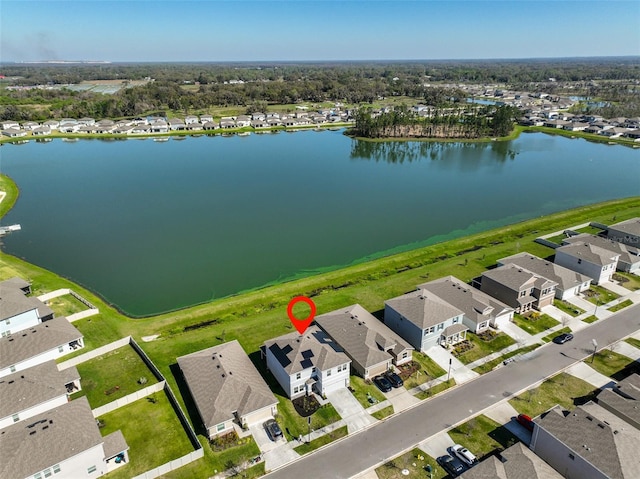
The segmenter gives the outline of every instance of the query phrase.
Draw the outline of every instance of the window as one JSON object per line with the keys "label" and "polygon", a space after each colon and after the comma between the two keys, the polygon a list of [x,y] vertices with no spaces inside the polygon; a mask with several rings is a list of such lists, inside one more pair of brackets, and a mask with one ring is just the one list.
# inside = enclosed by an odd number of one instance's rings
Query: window
{"label": "window", "polygon": [[42,479],[42,477],[41,473],[36,473],[33,477],[33,479]]}
{"label": "window", "polygon": [[17,366],[13,365],[11,366],[10,367],[10,371],[11,373],[16,372],[16,367]]}
{"label": "window", "polygon": [[578,264],[581,264],[582,263],[582,259],[579,258],[578,260]]}
{"label": "window", "polygon": [[19,421],[20,420],[19,418],[19,414],[14,414],[13,416],[12,414],[12,419],[14,423]]}
{"label": "window", "polygon": [[56,474],[60,472],[61,470],[61,468],[59,464],[55,465],[54,465],[52,469],[53,469],[54,474]]}
{"label": "window", "polygon": [[296,379],[301,379],[301,374],[299,371],[296,375]]}
{"label": "window", "polygon": [[459,319],[459,317],[454,317],[456,318],[453,318],[452,322],[453,324],[458,323]]}
{"label": "window", "polygon": [[6,325],[10,325],[10,319],[7,319],[5,322]]}
{"label": "window", "polygon": [[438,331],[439,331],[444,329],[444,323],[440,323],[437,327]]}
{"label": "window", "polygon": [[408,352],[405,351],[402,356],[403,359],[408,357]]}
{"label": "window", "polygon": [[64,351],[64,347],[65,346],[62,345],[58,346],[58,351],[59,353],[63,353]]}
{"label": "window", "polygon": [[574,461],[575,457],[573,454],[569,453],[569,457],[572,461],[573,459]]}
{"label": "window", "polygon": [[5,330],[7,331],[3,331],[1,335],[3,337],[5,337],[11,334],[11,331],[9,330]]}
{"label": "window", "polygon": [[317,369],[316,367],[312,367],[312,373],[316,373]]}
{"label": "window", "polygon": [[487,326],[487,322],[483,322],[479,325],[479,329],[482,329],[486,327]]}
{"label": "window", "polygon": [[331,376],[332,372],[332,371],[333,370],[329,369],[328,368],[326,376],[329,377],[327,376]]}
{"label": "window", "polygon": [[435,326],[433,326],[429,328],[429,333],[431,334],[435,332]]}
{"label": "window", "polygon": [[50,468],[44,470],[44,477],[46,478],[51,477],[53,473],[52,472]]}
{"label": "window", "polygon": [[520,292],[520,297],[524,297],[526,294],[526,290],[524,290]]}
{"label": "window", "polygon": [[225,428],[225,424],[223,423],[219,424],[216,427],[217,432],[223,431]]}
{"label": "window", "polygon": [[95,466],[91,466],[87,469],[87,473],[90,474],[96,471],[97,469],[98,468],[94,465]]}

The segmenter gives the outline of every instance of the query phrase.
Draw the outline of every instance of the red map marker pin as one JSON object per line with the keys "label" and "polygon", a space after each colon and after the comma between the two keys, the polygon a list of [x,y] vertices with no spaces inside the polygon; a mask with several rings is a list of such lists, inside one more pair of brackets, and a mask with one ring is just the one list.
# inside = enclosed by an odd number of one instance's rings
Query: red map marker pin
{"label": "red map marker pin", "polygon": [[[287,313],[290,320],[293,325],[302,336],[313,320],[316,313],[316,307],[314,303],[310,298],[303,296],[299,296],[292,299],[289,303],[287,309]],[[293,313],[293,309],[294,305],[299,302],[303,302],[309,305],[311,311],[308,317],[304,319],[300,319],[295,317]]]}

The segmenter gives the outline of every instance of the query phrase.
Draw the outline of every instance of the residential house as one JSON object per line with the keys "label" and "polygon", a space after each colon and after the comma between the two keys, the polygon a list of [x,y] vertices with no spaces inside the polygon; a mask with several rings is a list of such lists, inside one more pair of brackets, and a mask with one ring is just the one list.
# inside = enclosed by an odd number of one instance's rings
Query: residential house
{"label": "residential house", "polygon": [[307,329],[302,336],[296,332],[281,336],[265,342],[262,348],[263,359],[266,359],[267,368],[274,376],[288,397],[293,398],[314,392],[323,396],[331,392],[350,385],[350,367],[351,361],[342,348],[317,326],[313,325]]}
{"label": "residential house", "polygon": [[201,131],[203,130],[203,126],[201,123],[197,122],[192,122],[188,124],[187,125],[187,129],[191,131]]}
{"label": "residential house", "polygon": [[237,127],[247,127],[251,125],[251,117],[247,115],[239,115],[236,119],[235,123]]}
{"label": "residential house", "polygon": [[269,127],[273,127],[280,126],[282,125],[282,121],[278,118],[274,118],[269,118],[267,121]]}
{"label": "residential house", "polygon": [[520,441],[496,455],[492,455],[473,467],[464,472],[459,479],[561,479],[564,477],[557,472],[540,458],[532,452],[521,442]]}
{"label": "residential house", "polygon": [[596,398],[597,404],[604,408],[640,431],[640,375],[636,374],[632,374],[625,379],[619,382],[611,389],[607,388],[602,390]]}
{"label": "residential house", "polygon": [[18,372],[11,374],[0,379],[0,430],[17,422],[26,420],[36,415],[67,403],[70,393],[80,389],[80,377],[77,369],[73,367],[59,371],[54,361],[49,361]]}
{"label": "residential house", "polygon": [[58,129],[60,124],[59,121],[55,120],[48,120],[44,122],[43,122],[42,126],[48,127],[52,130],[56,130]]}
{"label": "residential house", "polygon": [[32,135],[37,136],[43,136],[50,135],[51,133],[51,129],[47,126],[39,126],[41,127],[37,127],[32,130]]}
{"label": "residential house", "polygon": [[564,130],[573,131],[584,131],[590,126],[588,123],[582,122],[572,122],[567,125],[564,125],[563,128]]}
{"label": "residential house", "polygon": [[256,112],[251,115],[252,120],[265,121],[267,117],[265,113],[260,112]]}
{"label": "residential house", "polygon": [[465,339],[468,328],[463,324],[463,311],[449,304],[433,293],[425,289],[422,289],[385,301],[384,320],[385,324],[397,333],[419,351],[424,352],[433,346],[454,344]]}
{"label": "residential house", "polygon": [[204,114],[200,116],[200,121],[203,125],[207,123],[208,122],[213,122],[214,120],[212,115],[208,114]]}
{"label": "residential house", "polygon": [[629,131],[625,128],[619,127],[613,127],[613,128],[602,130],[600,134],[603,136],[611,138],[618,138],[622,136]]}
{"label": "residential house", "polygon": [[18,278],[14,278],[0,282],[0,336],[4,337],[12,333],[16,333],[25,329],[36,326],[42,322],[53,318],[53,311],[41,301],[34,297],[24,295],[30,292],[30,283]]}
{"label": "residential house", "polygon": [[640,431],[604,408],[590,401],[570,412],[556,406],[536,419],[530,445],[532,451],[566,478],[613,479],[635,479],[640,477],[640,462],[638,458],[638,444],[640,444]]}
{"label": "residential house", "polygon": [[392,365],[398,366],[411,361],[413,347],[358,304],[357,304],[315,317],[316,324],[343,348],[344,352],[351,360],[351,366],[356,373],[365,379],[371,378],[392,369]]}
{"label": "residential house", "polygon": [[5,130],[10,129],[20,129],[20,124],[16,121],[11,120],[7,120],[0,123],[0,125],[1,129]]}
{"label": "residential house", "polygon": [[222,118],[220,122],[220,128],[225,129],[227,129],[236,128],[236,124],[234,120],[232,119],[228,119]]}
{"label": "residential house", "polygon": [[255,119],[251,121],[251,126],[256,129],[265,128],[269,126],[269,124],[264,120]]}
{"label": "residential house", "polygon": [[557,283],[512,264],[508,264],[482,273],[481,287],[482,291],[501,301],[514,309],[516,313],[525,313],[535,308],[539,310],[545,306],[552,304]]}
{"label": "residential house", "polygon": [[543,126],[545,127],[561,129],[571,124],[569,121],[563,120],[559,120],[551,119],[553,120],[549,120],[545,121]]}
{"label": "residential house", "polygon": [[610,281],[616,270],[619,254],[589,243],[583,241],[579,241],[557,248],[555,251],[554,263],[555,263],[583,274],[591,278],[596,285],[605,282]]}
{"label": "residential house", "polygon": [[462,322],[473,332],[477,334],[491,327],[497,328],[513,319],[514,309],[475,288],[452,276],[448,276],[419,285],[417,289],[424,289],[436,295],[449,304],[461,310],[464,314]]}
{"label": "residential house", "polygon": [[208,121],[203,123],[203,130],[207,130],[206,131],[210,130],[214,130],[220,128],[220,125],[216,122],[212,121]]}
{"label": "residential house", "polygon": [[135,135],[142,134],[146,134],[151,132],[151,127],[147,124],[139,124],[135,126],[128,132],[131,134]]}
{"label": "residential house", "polygon": [[11,138],[14,138],[23,137],[27,135],[27,131],[21,129],[15,128],[7,128],[9,129],[4,129],[2,130],[2,134]]}
{"label": "residential house", "polygon": [[588,290],[591,285],[591,278],[572,270],[525,252],[497,260],[498,265],[513,264],[534,274],[556,283],[555,292],[555,297],[562,300],[566,300],[573,297],[584,291]]}
{"label": "residential house", "polygon": [[185,122],[181,119],[177,118],[172,118],[168,120],[169,129],[172,131],[178,131],[185,130],[186,128]]}
{"label": "residential house", "polygon": [[21,421],[6,428],[1,431],[0,452],[0,477],[15,479],[42,479],[52,477],[59,479],[78,479],[99,477],[128,462],[128,446],[120,430],[102,437],[86,397],[82,397],[37,415],[26,421]]}
{"label": "residential house", "polygon": [[22,128],[25,130],[33,131],[36,128],[40,127],[40,124],[36,122],[31,121],[27,121],[22,124]]}
{"label": "residential house", "polygon": [[188,115],[190,116],[186,116],[184,122],[187,126],[188,125],[196,123],[199,123],[199,119],[198,117],[193,115]]}
{"label": "residential house", "polygon": [[625,137],[631,139],[635,141],[640,140],[640,129],[637,129],[629,131],[623,135]]}
{"label": "residential house", "polygon": [[563,245],[579,242],[585,242],[619,255],[616,269],[618,270],[637,274],[640,273],[640,249],[636,247],[623,244],[600,236],[587,234],[579,234],[567,238],[563,240]]}
{"label": "residential house", "polygon": [[47,361],[56,359],[84,346],[82,334],[64,317],[58,317],[42,323],[28,329],[0,338],[0,378],[16,372],[24,370]]}
{"label": "residential house", "polygon": [[96,122],[95,118],[85,117],[80,119],[77,122],[83,125],[90,126],[94,125]]}
{"label": "residential house", "polygon": [[610,226],[607,230],[607,237],[611,239],[640,249],[640,218],[633,218],[628,220],[620,222]]}
{"label": "residential house", "polygon": [[233,431],[235,425],[245,428],[273,417],[277,412],[278,401],[238,342],[234,340],[178,358],[177,361],[209,438]]}
{"label": "residential house", "polygon": [[153,133],[167,133],[169,130],[168,122],[163,119],[158,119],[149,123],[149,128],[152,134]]}

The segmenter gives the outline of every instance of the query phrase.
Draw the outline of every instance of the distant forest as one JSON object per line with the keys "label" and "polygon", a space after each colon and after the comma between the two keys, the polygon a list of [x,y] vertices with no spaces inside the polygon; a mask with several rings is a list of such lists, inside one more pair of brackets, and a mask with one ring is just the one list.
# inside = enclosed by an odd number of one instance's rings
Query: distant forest
{"label": "distant forest", "polygon": [[[239,107],[249,112],[264,110],[269,105],[289,105],[300,102],[340,101],[349,104],[373,103],[385,98],[403,96],[438,107],[463,98],[464,94],[453,86],[460,84],[499,84],[515,90],[577,95],[613,102],[597,112],[605,116],[636,116],[640,114],[638,95],[640,80],[640,59],[636,57],[615,58],[490,61],[456,61],[313,63],[215,64],[211,63],[71,64],[1,64],[0,71],[6,78],[0,81],[0,118],[20,121],[67,117],[121,118],[160,112],[184,114],[220,107]],[[41,89],[7,90],[5,86],[61,85],[96,80],[142,80],[146,78],[155,80],[144,85],[123,89],[111,95],[81,91]]]}

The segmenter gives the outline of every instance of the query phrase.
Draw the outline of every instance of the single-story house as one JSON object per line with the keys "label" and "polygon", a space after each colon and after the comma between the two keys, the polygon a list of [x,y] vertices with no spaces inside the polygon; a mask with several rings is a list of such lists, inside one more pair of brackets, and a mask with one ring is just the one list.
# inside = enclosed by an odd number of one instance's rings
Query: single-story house
{"label": "single-story house", "polygon": [[356,373],[365,379],[371,378],[392,369],[392,365],[398,366],[412,361],[412,351],[415,349],[361,306],[356,304],[315,317],[316,324],[343,348],[344,352],[351,360],[351,366]]}
{"label": "single-story house", "polygon": [[204,124],[205,124],[208,122],[213,122],[213,116],[209,114],[204,114],[200,116],[200,122]]}
{"label": "single-story house", "polygon": [[535,308],[539,310],[545,306],[552,304],[557,283],[512,264],[508,264],[483,272],[480,288],[484,292],[513,308],[516,313],[526,313]]}
{"label": "single-story house", "polygon": [[12,279],[0,282],[0,336],[3,337],[35,326],[45,321],[52,319],[54,314],[52,310],[41,301],[34,297],[25,296],[25,289],[30,292],[30,284],[19,278],[12,278]]}
{"label": "single-story house", "polygon": [[463,323],[473,332],[477,334],[491,327],[497,328],[513,319],[514,309],[494,298],[452,276],[448,276],[419,285],[417,289],[424,289],[433,293],[451,305],[464,312]]}
{"label": "single-story house", "polygon": [[557,248],[555,251],[554,263],[555,263],[592,278],[593,282],[597,284],[610,281],[617,268],[617,264],[620,254],[583,241],[579,241]]}
{"label": "single-story house", "polygon": [[238,342],[234,340],[178,358],[177,361],[209,438],[224,434],[234,430],[234,425],[244,428],[263,422],[277,414],[278,401]]}
{"label": "single-story house", "polygon": [[397,333],[417,350],[423,352],[436,345],[446,346],[466,339],[466,333],[468,329],[463,323],[464,312],[449,304],[438,296],[425,289],[422,289],[385,301],[384,324]]}
{"label": "single-story house", "polygon": [[214,130],[220,128],[220,125],[212,120],[203,123],[203,130]]}
{"label": "single-story house", "polygon": [[17,128],[8,128],[2,130],[2,134],[11,138],[14,138],[23,137],[27,135],[27,131]]}
{"label": "single-story house", "polygon": [[168,120],[169,129],[172,131],[178,131],[185,130],[186,128],[185,122],[181,119],[177,118],[172,118]]}
{"label": "single-story house", "polygon": [[584,234],[574,235],[563,240],[563,245],[570,244],[577,242],[585,242],[609,251],[615,254],[619,254],[619,258],[616,267],[618,270],[637,274],[640,273],[640,249],[636,247],[627,245],[605,238],[596,235]]}
{"label": "single-story house", "polygon": [[350,386],[350,367],[351,361],[342,348],[316,325],[308,327],[303,336],[296,332],[288,334],[266,341],[261,349],[263,357],[266,361],[267,368],[274,376],[288,397],[293,398],[314,392],[323,396],[330,392]]}
{"label": "single-story house", "polygon": [[0,378],[16,372],[24,370],[47,361],[57,359],[71,352],[84,347],[83,336],[65,317],[57,317],[25,330],[5,336],[0,338]]}
{"label": "single-story house", "polygon": [[640,249],[640,218],[633,218],[628,220],[617,223],[608,227],[607,232],[607,237],[611,239]]}
{"label": "single-story house", "polygon": [[37,136],[43,136],[50,135],[51,133],[51,129],[47,126],[41,126],[34,128],[32,131],[32,135]]}

